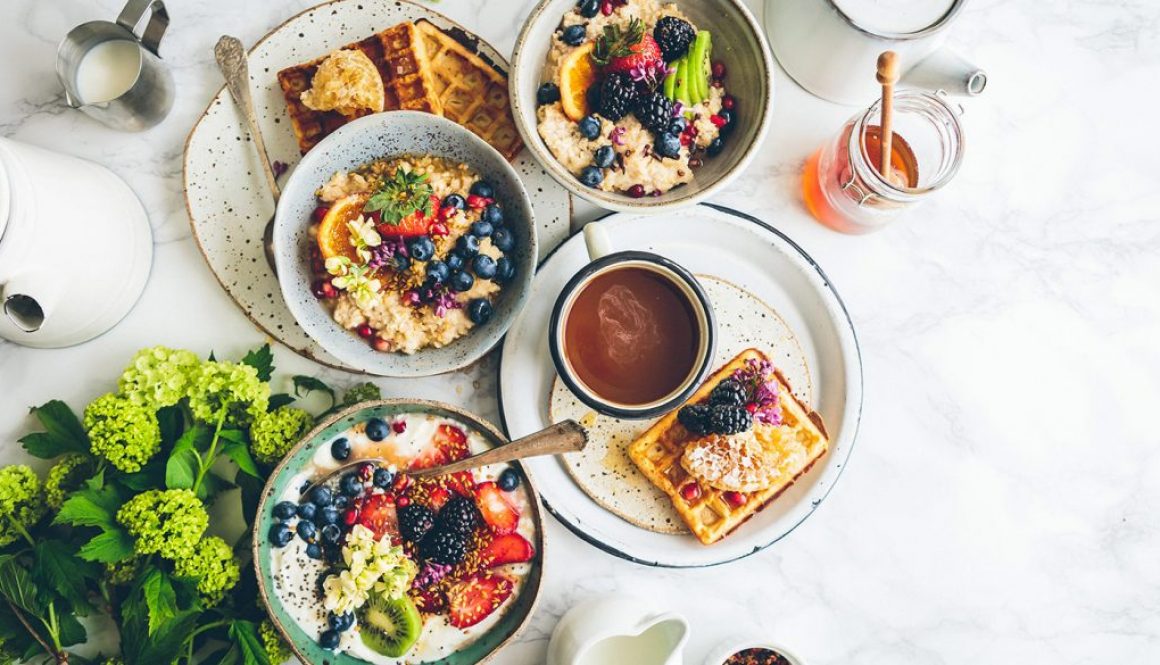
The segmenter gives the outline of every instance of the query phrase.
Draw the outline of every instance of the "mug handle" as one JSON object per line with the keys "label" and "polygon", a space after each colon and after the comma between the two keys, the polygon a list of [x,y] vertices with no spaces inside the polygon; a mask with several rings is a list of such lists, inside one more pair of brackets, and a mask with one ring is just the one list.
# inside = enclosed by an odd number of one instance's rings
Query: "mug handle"
{"label": "mug handle", "polygon": [[129,0],[117,18],[116,23],[136,35],[136,27],[141,21],[145,14],[146,10],[150,10],[151,14],[143,32],[139,37],[142,45],[153,54],[159,56],[159,44],[169,24],[169,17],[165,6],[162,0]]}
{"label": "mug handle", "polygon": [[590,260],[594,261],[610,254],[613,252],[613,247],[610,239],[602,223],[598,222],[589,222],[583,228],[583,234],[588,255]]}

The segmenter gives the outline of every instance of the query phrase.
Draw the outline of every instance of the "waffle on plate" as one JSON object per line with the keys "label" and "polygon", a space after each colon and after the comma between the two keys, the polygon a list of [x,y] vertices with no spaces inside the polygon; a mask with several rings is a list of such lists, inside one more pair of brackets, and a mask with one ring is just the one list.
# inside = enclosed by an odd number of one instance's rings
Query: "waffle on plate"
{"label": "waffle on plate", "polygon": [[[657,422],[628,447],[629,456],[651,482],[666,493],[689,528],[703,544],[711,544],[723,538],[788,488],[828,451],[828,439],[820,416],[796,399],[781,373],[773,369],[772,375],[776,381],[781,425],[754,422],[751,431],[726,437],[736,444],[733,448],[725,447],[723,437],[694,435],[678,421],[678,412],[674,411]],[[764,353],[749,348],[714,373],[686,403],[695,404],[705,401],[716,386],[752,361],[769,362]],[[690,462],[713,465],[724,460],[737,463],[736,473],[732,475],[718,467],[701,469],[700,477],[689,473]],[[752,487],[751,483],[756,476],[766,487],[747,492],[724,490],[722,486]],[[751,458],[756,455],[768,468],[754,469]],[[690,446],[697,446],[701,454],[685,455]],[[753,453],[753,446],[758,446],[763,453]]]}

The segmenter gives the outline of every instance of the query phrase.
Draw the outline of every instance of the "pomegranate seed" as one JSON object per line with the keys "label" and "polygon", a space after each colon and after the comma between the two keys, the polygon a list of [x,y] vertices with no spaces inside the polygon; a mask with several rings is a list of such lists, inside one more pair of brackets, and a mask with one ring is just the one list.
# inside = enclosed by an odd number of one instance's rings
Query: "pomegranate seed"
{"label": "pomegranate seed", "polygon": [[719,115],[715,114],[710,116],[710,120],[716,127],[721,128],[728,124],[727,120]]}
{"label": "pomegranate seed", "polygon": [[735,508],[741,507],[747,502],[748,498],[745,494],[734,491],[724,492],[723,497],[729,504]]}
{"label": "pomegranate seed", "polygon": [[400,494],[404,492],[410,483],[410,479],[407,475],[400,473],[396,477],[392,485],[392,488],[395,492]]}
{"label": "pomegranate seed", "polygon": [[409,505],[411,501],[409,497],[404,496],[400,497],[396,500],[396,505],[399,507],[405,507]]}
{"label": "pomegranate seed", "polygon": [[329,206],[319,206],[314,209],[312,216],[312,221],[319,224],[330,210]]}
{"label": "pomegranate seed", "polygon": [[726,95],[722,100],[722,107],[730,110],[734,109],[736,103],[734,97],[730,95]]}
{"label": "pomegranate seed", "polygon": [[356,332],[360,337],[369,339],[374,333],[373,329],[369,325],[364,323],[360,325],[356,328]]}
{"label": "pomegranate seed", "polygon": [[449,231],[447,225],[443,223],[433,223],[429,229],[429,235],[436,237],[448,235]]}
{"label": "pomegranate seed", "polygon": [[319,257],[311,257],[311,268],[314,273],[325,273],[326,271],[325,264],[324,260]]}
{"label": "pomegranate seed", "polygon": [[397,434],[401,434],[405,432],[407,427],[405,420],[395,420],[391,425],[392,431]]}
{"label": "pomegranate seed", "polygon": [[691,502],[700,497],[701,493],[698,483],[691,482],[681,487],[680,491],[681,495],[687,502]]}
{"label": "pomegranate seed", "polygon": [[365,481],[370,480],[373,476],[375,470],[375,466],[373,463],[367,462],[359,465],[358,470],[359,478]]}
{"label": "pomegranate seed", "polygon": [[689,146],[693,141],[693,136],[687,133],[683,133],[679,136],[679,140],[682,146]]}
{"label": "pomegranate seed", "polygon": [[754,403],[749,403],[745,405],[746,411],[751,414],[755,413],[757,409],[757,405]]}
{"label": "pomegranate seed", "polygon": [[613,5],[611,0],[604,0],[601,5],[601,13],[606,16],[610,15],[613,10]]}
{"label": "pomegranate seed", "polygon": [[691,168],[698,168],[703,165],[703,161],[699,158],[691,158],[688,163]]}
{"label": "pomegranate seed", "polygon": [[333,299],[338,297],[338,291],[333,285],[329,279],[323,279],[315,282],[312,286],[312,292],[318,299]]}
{"label": "pomegranate seed", "polygon": [[475,209],[482,209],[493,202],[493,199],[476,195],[469,195],[466,200],[468,207]]}
{"label": "pomegranate seed", "polygon": [[343,517],[343,521],[345,525],[350,526],[354,525],[358,518],[359,514],[358,510],[352,508],[344,512]]}
{"label": "pomegranate seed", "polygon": [[635,198],[642,198],[645,194],[645,190],[642,184],[636,184],[629,188],[628,193],[630,197]]}
{"label": "pomegranate seed", "polygon": [[719,79],[724,79],[726,76],[726,67],[721,61],[717,61],[712,63],[712,77]]}
{"label": "pomegranate seed", "polygon": [[391,351],[391,343],[387,340],[380,338],[376,337],[371,343],[372,347],[377,351],[382,352],[387,352]]}

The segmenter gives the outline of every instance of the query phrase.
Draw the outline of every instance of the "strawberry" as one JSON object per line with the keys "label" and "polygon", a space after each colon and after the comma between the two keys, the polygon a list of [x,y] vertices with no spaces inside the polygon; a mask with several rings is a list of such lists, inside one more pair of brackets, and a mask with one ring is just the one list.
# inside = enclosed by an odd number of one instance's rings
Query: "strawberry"
{"label": "strawberry", "polygon": [[438,614],[443,612],[447,606],[447,598],[444,593],[436,589],[424,589],[417,591],[412,591],[412,598],[415,603],[417,608],[422,612],[428,614]]}
{"label": "strawberry", "polygon": [[651,35],[645,34],[637,44],[630,46],[631,54],[612,58],[605,69],[606,72],[619,72],[629,74],[634,70],[641,72],[648,72],[659,67],[663,69],[664,65],[659,46]]}
{"label": "strawberry", "polygon": [[431,440],[431,444],[422,453],[412,460],[410,469],[424,469],[463,459],[469,456],[466,435],[463,430],[452,425],[442,424],[437,429]]}
{"label": "strawberry", "polygon": [[391,535],[393,539],[398,537],[398,520],[393,497],[385,494],[373,494],[363,500],[359,508],[356,523],[370,529],[374,534],[376,539],[380,539],[385,535]]}
{"label": "strawberry", "polygon": [[450,491],[442,487],[436,487],[429,492],[428,499],[430,508],[436,512],[444,506],[451,497]]}
{"label": "strawberry", "polygon": [[399,223],[394,225],[383,222],[376,212],[372,214],[376,221],[376,228],[382,236],[403,237],[415,237],[427,235],[434,216],[425,215],[421,210],[413,213],[402,219]]}
{"label": "strawberry", "polygon": [[465,628],[475,625],[491,614],[505,602],[513,591],[513,582],[505,576],[488,572],[475,574],[449,587],[447,594],[450,624],[458,628]]}
{"label": "strawberry", "polygon": [[605,74],[617,72],[632,75],[634,70],[639,74],[665,69],[661,49],[651,34],[646,31],[644,23],[639,18],[634,18],[625,26],[612,24],[605,26],[603,32],[597,39],[592,55],[593,63],[602,66]]}
{"label": "strawberry", "polygon": [[477,503],[484,520],[495,534],[506,534],[513,533],[517,528],[520,517],[519,511],[513,506],[509,502],[495,482],[487,481],[476,486],[476,493]]}
{"label": "strawberry", "polygon": [[480,552],[482,567],[491,568],[510,563],[523,563],[531,560],[535,553],[532,544],[520,535],[513,533],[498,536],[489,542]]}

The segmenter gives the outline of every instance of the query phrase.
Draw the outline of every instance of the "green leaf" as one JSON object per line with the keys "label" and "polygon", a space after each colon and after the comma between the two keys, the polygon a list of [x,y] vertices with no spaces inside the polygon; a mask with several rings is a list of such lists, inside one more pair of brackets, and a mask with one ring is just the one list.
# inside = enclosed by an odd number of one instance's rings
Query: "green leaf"
{"label": "green leaf", "polygon": [[225,454],[238,466],[241,471],[254,477],[261,477],[256,463],[251,454],[249,447],[243,442],[229,440],[225,443],[224,450]]}
{"label": "green leaf", "polygon": [[25,628],[10,605],[5,602],[0,602],[0,663],[7,665],[12,665],[31,660],[23,655],[29,652],[37,653],[40,647],[33,635]]}
{"label": "green leaf", "polygon": [[197,497],[207,504],[211,503],[220,493],[234,488],[234,484],[228,480],[221,477],[214,472],[208,472],[202,479],[201,485],[198,488],[196,493]]}
{"label": "green leaf", "polygon": [[289,405],[295,401],[294,397],[285,393],[277,393],[271,395],[268,402],[268,411],[273,411],[283,406]]}
{"label": "green leaf", "polygon": [[255,477],[239,472],[235,478],[235,482],[240,489],[243,515],[253,516],[257,514],[257,509],[264,486],[264,480],[259,477]]}
{"label": "green leaf", "polygon": [[33,579],[43,587],[51,588],[71,604],[76,612],[83,615],[92,609],[87,596],[87,582],[98,578],[100,572],[99,567],[90,562],[79,559],[73,552],[72,546],[58,540],[43,540],[38,542],[34,550],[34,567],[32,571]]}
{"label": "green leaf", "polygon": [[45,607],[44,601],[26,569],[17,562],[15,555],[0,555],[0,595],[17,608],[35,617],[40,617]]}
{"label": "green leaf", "polygon": [[122,503],[122,499],[118,491],[113,487],[106,487],[102,489],[91,489],[92,484],[100,484],[103,480],[99,476],[89,480],[90,489],[75,492],[63,503],[53,522],[55,524],[64,524],[76,526],[96,526],[104,529],[116,527],[115,516]]}
{"label": "green leaf", "polygon": [[69,406],[60,400],[52,400],[41,406],[32,408],[30,412],[34,414],[48,433],[73,446],[70,451],[77,452],[87,452],[89,445],[88,438],[80,422]]}
{"label": "green leaf", "polygon": [[167,459],[157,456],[144,465],[141,470],[130,474],[115,473],[115,477],[118,483],[124,487],[137,493],[156,488],[164,487]]}
{"label": "green leaf", "polygon": [[256,369],[260,380],[267,383],[271,379],[273,372],[273,355],[269,344],[268,343],[247,353],[241,362]]}
{"label": "green leaf", "polygon": [[431,202],[432,188],[427,182],[429,178],[424,174],[418,174],[405,169],[398,169],[390,180],[384,180],[379,191],[372,195],[364,206],[364,211],[369,212],[379,211],[383,222],[392,225],[397,225],[405,218],[417,211],[422,211],[426,216],[431,213],[432,206]]}
{"label": "green leaf", "polygon": [[257,626],[253,621],[236,620],[231,623],[229,633],[230,637],[239,648],[244,665],[271,665],[260,638]]}
{"label": "green leaf", "polygon": [[169,577],[156,567],[151,567],[142,584],[142,589],[148,611],[148,631],[151,636],[165,624],[173,620],[178,611],[176,593]]}
{"label": "green leaf", "polygon": [[163,446],[169,446],[176,442],[183,432],[184,424],[184,414],[179,406],[175,405],[161,408],[156,413],[159,424],[161,433],[161,438]]}
{"label": "green leaf", "polygon": [[107,530],[96,536],[83,546],[78,553],[81,558],[87,561],[94,561],[106,563],[115,563],[123,561],[134,554],[134,540],[128,532],[118,526]]}
{"label": "green leaf", "polygon": [[209,439],[209,431],[201,425],[196,425],[184,433],[175,443],[166,463],[165,476],[165,484],[168,489],[193,489],[200,468],[201,458],[197,449],[202,447]]}
{"label": "green leaf", "polygon": [[[85,628],[76,618],[73,614],[58,612],[58,636],[62,647],[66,647],[81,644],[87,641],[87,634]],[[72,658],[68,659],[70,664],[74,662]]]}
{"label": "green leaf", "polygon": [[325,383],[315,377],[300,375],[295,375],[292,380],[295,390],[296,397],[303,397],[314,391],[321,391],[328,395],[333,406],[336,400],[335,391]]}

